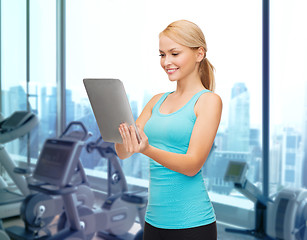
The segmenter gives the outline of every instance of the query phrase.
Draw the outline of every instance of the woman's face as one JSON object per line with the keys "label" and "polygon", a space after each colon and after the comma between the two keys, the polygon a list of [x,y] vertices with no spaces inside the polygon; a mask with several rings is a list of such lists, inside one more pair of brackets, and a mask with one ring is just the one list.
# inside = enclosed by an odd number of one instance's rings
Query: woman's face
{"label": "woman's face", "polygon": [[199,57],[199,50],[194,50],[188,47],[179,44],[167,37],[162,35],[159,40],[159,49],[161,58],[160,62],[161,66],[167,74],[170,81],[177,81],[188,78],[192,76],[197,76],[193,74],[198,74],[198,63],[203,59]]}

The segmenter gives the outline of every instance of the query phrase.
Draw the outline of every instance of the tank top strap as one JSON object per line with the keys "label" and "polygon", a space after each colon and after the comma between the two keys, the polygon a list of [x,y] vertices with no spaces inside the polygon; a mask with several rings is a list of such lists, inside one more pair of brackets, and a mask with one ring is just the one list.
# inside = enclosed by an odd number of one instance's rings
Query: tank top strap
{"label": "tank top strap", "polygon": [[188,104],[192,106],[193,106],[193,110],[195,105],[199,98],[202,94],[208,92],[212,92],[209,90],[206,89],[202,90],[194,95],[191,99]]}
{"label": "tank top strap", "polygon": [[152,112],[155,112],[159,110],[161,104],[162,104],[169,94],[173,93],[171,92],[167,92],[165,93],[164,93],[160,99],[158,101],[153,108]]}

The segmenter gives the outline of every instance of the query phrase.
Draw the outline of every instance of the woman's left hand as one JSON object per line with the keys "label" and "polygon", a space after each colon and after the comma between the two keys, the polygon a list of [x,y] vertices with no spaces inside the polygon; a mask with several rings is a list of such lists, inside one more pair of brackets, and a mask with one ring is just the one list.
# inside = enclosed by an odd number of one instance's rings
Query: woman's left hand
{"label": "woman's left hand", "polygon": [[122,123],[119,127],[119,131],[121,135],[123,142],[123,144],[127,152],[132,153],[141,153],[149,146],[148,139],[146,135],[143,130],[138,127],[137,126],[138,130],[141,140],[140,138],[140,142],[138,142],[135,128],[133,125],[129,126],[125,123]]}

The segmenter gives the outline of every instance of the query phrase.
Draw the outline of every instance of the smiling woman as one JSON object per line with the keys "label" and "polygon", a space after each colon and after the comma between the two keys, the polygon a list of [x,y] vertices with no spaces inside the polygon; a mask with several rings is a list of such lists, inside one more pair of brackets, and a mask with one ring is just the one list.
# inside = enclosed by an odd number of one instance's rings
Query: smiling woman
{"label": "smiling woman", "polygon": [[[136,122],[139,127],[141,142],[137,141],[134,126],[121,125],[119,130],[123,140],[122,144],[116,143],[116,150],[119,157],[123,159],[128,157],[135,153],[141,153],[150,158],[149,196],[144,234],[144,240],[175,239],[191,239],[187,236],[194,235],[194,240],[201,239],[205,236],[209,240],[217,239],[216,220],[214,211],[202,178],[202,168],[210,152],[221,119],[222,103],[220,97],[212,92],[214,84],[213,69],[205,67],[209,62],[202,65],[206,51],[206,43],[200,28],[193,23],[185,20],[179,20],[171,24],[160,34],[159,45],[161,60],[161,66],[168,75],[169,80],[176,82],[176,91],[155,95],[145,107]],[[187,45],[182,41],[188,33],[190,41]],[[199,44],[195,43],[194,38],[198,38],[202,36]],[[212,89],[206,89],[207,85]],[[189,31],[193,27],[193,32]]]}

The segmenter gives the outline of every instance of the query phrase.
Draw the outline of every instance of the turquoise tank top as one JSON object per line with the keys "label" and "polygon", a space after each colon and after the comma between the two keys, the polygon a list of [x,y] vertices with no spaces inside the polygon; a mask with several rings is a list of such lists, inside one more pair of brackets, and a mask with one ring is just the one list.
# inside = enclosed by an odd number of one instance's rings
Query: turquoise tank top
{"label": "turquoise tank top", "polygon": [[[202,171],[199,171],[195,176],[191,177],[185,175],[171,170],[149,158],[150,169],[149,182],[149,196],[147,209],[145,217],[145,221],[155,227],[167,229],[179,229],[190,228],[210,224],[216,220],[214,210],[207,192],[202,175]],[[159,100],[153,108],[151,117],[147,122],[144,128],[144,131],[148,138],[149,144],[157,148],[167,151],[182,154],[187,152],[191,136],[196,119],[194,107],[199,97],[204,93],[209,92],[209,90],[202,90],[193,96],[188,103],[177,111],[170,114],[162,114],[159,109],[162,103],[171,92],[165,93]]]}

